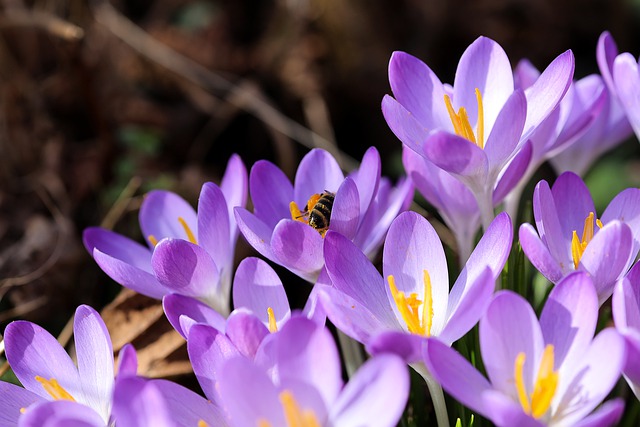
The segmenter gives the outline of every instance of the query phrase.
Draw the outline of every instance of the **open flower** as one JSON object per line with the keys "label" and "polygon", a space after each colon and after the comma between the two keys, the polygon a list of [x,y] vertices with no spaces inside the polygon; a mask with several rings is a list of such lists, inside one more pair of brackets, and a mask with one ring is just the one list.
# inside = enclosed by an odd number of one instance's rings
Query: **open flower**
{"label": "open flower", "polygon": [[553,61],[533,86],[524,91],[514,88],[512,69],[506,53],[496,42],[485,37],[480,37],[468,47],[460,58],[453,87],[449,90],[423,62],[405,52],[394,52],[389,63],[389,78],[394,97],[384,96],[382,108],[387,123],[396,136],[406,145],[467,185],[478,201],[485,229],[493,218],[494,192],[499,186],[503,192],[515,185],[528,165],[532,149],[527,141],[534,130],[556,107],[569,87],[573,74],[574,60],[571,52],[567,51]]}
{"label": "open flower", "polygon": [[[102,420],[103,425],[108,425],[111,421],[111,414],[114,384],[114,364],[112,344],[107,329],[98,313],[89,306],[83,305],[77,308],[74,320],[74,333],[77,363],[77,367],[63,348],[54,337],[41,327],[30,322],[16,321],[8,325],[5,331],[5,342],[7,359],[24,388],[0,381],[0,420],[16,420],[25,409],[29,412],[30,404],[39,402],[64,400],[78,403],[68,407],[84,406],[77,410],[84,414],[92,414],[92,418]],[[130,346],[126,346],[121,353],[125,362],[124,375],[135,374],[132,361],[135,357]]]}
{"label": "open flower", "polygon": [[534,266],[551,282],[557,283],[573,271],[586,271],[592,276],[601,305],[612,293],[615,282],[626,273],[638,252],[640,245],[640,189],[630,188],[620,193],[612,200],[599,219],[588,189],[582,180],[572,172],[567,172],[559,176],[551,189],[545,180],[538,183],[534,191],[533,205],[536,228],[529,224],[522,224],[519,232],[520,242],[525,253]]}
{"label": "open flower", "polygon": [[385,355],[374,357],[362,366],[343,388],[339,353],[331,334],[325,327],[302,317],[294,317],[277,334],[273,334],[260,350],[261,356],[254,362],[248,359],[235,357],[224,362],[218,376],[221,404],[227,409],[231,426],[291,427],[303,425],[308,426],[343,426],[364,425],[373,427],[396,426],[408,400],[409,382],[408,372],[402,361],[393,355]]}
{"label": "open flower", "polygon": [[[371,256],[376,252],[393,218],[408,205],[413,195],[411,181],[405,180],[394,189],[387,180],[380,178],[380,158],[376,149],[371,147],[365,154],[358,170],[345,178],[336,161],[328,152],[318,149],[311,150],[302,160],[297,170],[294,186],[276,165],[265,160],[257,162],[251,169],[249,181],[251,197],[254,205],[254,213],[241,208],[236,209],[236,218],[241,232],[250,244],[261,254],[272,261],[278,263],[309,282],[315,282],[324,264],[323,249],[323,237],[328,230],[337,231],[356,243],[364,252]],[[323,220],[315,224],[311,217],[316,214]],[[330,199],[319,200],[325,193],[331,195]]]}
{"label": "open flower", "polygon": [[429,339],[424,350],[425,362],[432,374],[446,391],[466,406],[490,420],[498,426],[604,426],[613,425],[622,416],[623,406],[622,401],[614,401],[604,405],[593,414],[589,415],[609,393],[619,378],[625,359],[624,342],[614,328],[605,329],[594,338],[598,312],[598,298],[590,278],[585,273],[575,273],[553,288],[538,320],[529,303],[520,296],[510,291],[500,291],[494,298],[480,322],[480,349],[488,379],[483,376],[461,355],[437,339]]}
{"label": "open flower", "polygon": [[616,328],[621,333],[624,338],[627,351],[627,358],[623,373],[625,378],[638,399],[640,399],[640,264],[636,264],[622,280],[618,281],[614,289],[612,300],[612,310]]}
{"label": "open flower", "polygon": [[432,226],[421,216],[413,212],[406,212],[398,216],[391,226],[384,245],[383,264],[384,278],[357,247],[337,233],[328,233],[325,244],[326,269],[334,287],[321,288],[326,295],[321,301],[329,319],[343,332],[356,340],[365,344],[370,353],[393,352],[403,357],[406,362],[413,363],[421,360],[421,345],[429,337],[433,335],[449,345],[460,338],[475,325],[493,295],[496,279],[501,272],[510,250],[512,237],[512,223],[505,213],[497,216],[474,250],[450,292],[446,260],[442,245]]}
{"label": "open flower", "polygon": [[230,159],[220,187],[212,183],[204,183],[200,195],[197,214],[191,206],[179,196],[171,192],[155,190],[147,194],[140,210],[139,219],[142,232],[148,242],[148,248],[119,234],[97,227],[88,228],[84,231],[83,238],[85,246],[98,264],[112,279],[124,286],[150,297],[160,299],[166,294],[175,293],[199,299],[224,315],[228,314],[234,252],[238,234],[232,208],[245,205],[247,196],[247,180],[245,167],[239,157],[234,155]]}

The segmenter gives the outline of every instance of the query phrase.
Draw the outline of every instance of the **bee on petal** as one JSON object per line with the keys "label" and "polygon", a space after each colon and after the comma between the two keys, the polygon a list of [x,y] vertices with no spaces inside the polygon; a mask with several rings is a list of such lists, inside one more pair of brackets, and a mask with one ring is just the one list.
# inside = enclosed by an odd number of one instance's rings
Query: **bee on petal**
{"label": "bee on petal", "polygon": [[335,197],[335,193],[326,190],[319,194],[313,194],[309,199],[302,212],[300,211],[295,202],[291,202],[290,208],[293,219],[306,223],[319,232],[323,238],[330,225],[330,220],[333,204]]}

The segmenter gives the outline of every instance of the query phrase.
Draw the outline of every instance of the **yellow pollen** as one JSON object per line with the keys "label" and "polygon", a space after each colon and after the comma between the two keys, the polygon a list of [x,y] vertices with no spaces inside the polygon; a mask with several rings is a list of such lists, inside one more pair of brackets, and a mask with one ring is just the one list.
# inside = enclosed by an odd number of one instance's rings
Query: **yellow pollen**
{"label": "yellow pollen", "polygon": [[320,427],[320,424],[312,410],[302,410],[295,399],[292,393],[288,390],[284,390],[278,395],[283,408],[285,417],[287,423],[287,427]]}
{"label": "yellow pollen", "polygon": [[20,413],[22,414],[26,413],[27,409],[28,408],[23,407],[21,408],[20,409]]}
{"label": "yellow pollen", "polygon": [[306,215],[301,212],[297,205],[295,201],[291,201],[289,206],[292,219],[303,223],[308,224],[308,220],[306,217]]}
{"label": "yellow pollen", "polygon": [[263,419],[259,419],[257,422],[257,427],[272,427],[271,423],[267,420]]}
{"label": "yellow pollen", "polygon": [[183,217],[178,217],[178,220],[186,233],[189,241],[194,244],[198,244],[195,236],[193,232],[189,226],[186,222]]}
{"label": "yellow pollen", "polygon": [[544,349],[530,401],[524,384],[523,371],[525,360],[525,354],[522,352],[517,355],[515,363],[514,375],[519,401],[525,413],[532,416],[537,419],[543,416],[549,409],[557,388],[559,379],[559,374],[553,370],[554,364],[554,349],[553,345],[549,344]]}
{"label": "yellow pollen", "polygon": [[207,423],[203,420],[199,420],[197,426],[198,427],[209,427],[208,423]]}
{"label": "yellow pollen", "polygon": [[[582,235],[582,239],[579,239],[576,230],[573,231],[572,236],[571,249],[574,268],[577,269],[583,254],[587,246],[594,236],[594,213],[591,211],[585,220]],[[603,227],[602,222],[597,218],[595,222],[599,229]]]}
{"label": "yellow pollen", "polygon": [[445,105],[456,134],[472,142],[482,149],[484,148],[484,113],[482,97],[480,91],[477,87],[475,91],[478,109],[478,116],[476,130],[476,134],[474,134],[468,115],[464,107],[460,107],[457,113],[453,107],[450,97],[445,94],[444,99]]}
{"label": "yellow pollen", "polygon": [[274,333],[278,331],[277,325],[274,312],[272,308],[273,307],[268,307],[267,309],[269,324],[268,328],[271,333]]}
{"label": "yellow pollen", "polygon": [[35,379],[37,381],[41,384],[46,392],[55,400],[64,400],[75,401],[75,399],[61,386],[59,384],[56,380],[52,378],[48,380],[40,376],[36,376]]}
{"label": "yellow pollen", "polygon": [[[409,332],[420,335],[426,336],[430,336],[433,318],[433,306],[431,281],[428,272],[424,270],[423,280],[424,282],[424,302],[418,299],[417,293],[412,293],[407,297],[404,292],[398,290],[395,283],[395,279],[393,275],[389,275],[388,279],[390,290],[397,308],[399,312],[406,324]],[[420,318],[420,313],[419,308],[422,304],[422,321]]]}
{"label": "yellow pollen", "polygon": [[155,247],[158,243],[158,242],[157,238],[153,235],[149,235],[148,238],[149,242]]}

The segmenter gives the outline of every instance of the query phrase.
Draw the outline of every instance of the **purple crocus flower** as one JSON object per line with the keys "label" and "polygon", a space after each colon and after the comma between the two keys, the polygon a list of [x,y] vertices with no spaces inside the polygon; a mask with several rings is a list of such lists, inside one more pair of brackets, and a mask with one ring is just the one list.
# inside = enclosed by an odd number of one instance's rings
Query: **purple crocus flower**
{"label": "purple crocus flower", "polygon": [[85,246],[102,269],[114,280],[124,286],[150,297],[160,299],[166,294],[175,293],[199,299],[224,315],[229,314],[229,299],[235,246],[238,235],[233,208],[245,205],[247,196],[247,175],[245,167],[238,156],[234,155],[230,159],[220,187],[212,183],[204,183],[200,195],[197,214],[191,206],[179,196],[167,191],[153,191],[147,194],[140,210],[139,219],[142,232],[148,242],[148,248],[120,234],[96,227],[86,229],[83,236]]}
{"label": "purple crocus flower", "polygon": [[597,323],[598,299],[593,283],[586,273],[574,273],[556,286],[551,292],[538,321],[534,311],[526,300],[511,291],[498,292],[480,322],[480,349],[488,380],[457,352],[437,339],[429,339],[424,349],[425,362],[432,374],[447,392],[467,407],[489,419],[498,426],[607,426],[615,424],[622,415],[623,403],[617,400],[604,405],[596,412],[589,415],[609,393],[619,379],[625,358],[624,342],[614,328],[607,328],[594,337]]}
{"label": "purple crocus flower", "polygon": [[240,357],[231,358],[224,362],[218,377],[221,403],[228,413],[231,426],[280,426],[311,425],[315,426],[362,425],[374,427],[395,426],[400,418],[408,398],[409,384],[408,372],[402,361],[393,355],[377,356],[365,363],[347,384],[343,386],[339,353],[331,334],[326,328],[306,318],[294,317],[276,334],[271,335],[269,340],[263,344],[255,361]]}
{"label": "purple crocus flower", "polygon": [[557,283],[573,271],[586,271],[592,276],[601,305],[611,296],[615,282],[627,272],[640,248],[640,189],[630,188],[621,192],[612,200],[599,219],[588,189],[580,177],[571,172],[567,172],[558,177],[551,189],[545,180],[539,182],[534,191],[533,205],[536,228],[529,224],[522,224],[519,232],[520,242],[525,253],[533,265],[551,282]]}
{"label": "purple crocus flower", "polygon": [[326,295],[321,301],[329,319],[345,334],[366,345],[370,353],[392,352],[402,356],[407,363],[420,362],[422,343],[430,336],[437,337],[448,345],[460,338],[473,327],[490,301],[498,277],[508,256],[512,239],[512,226],[508,215],[504,213],[497,216],[476,247],[450,292],[446,260],[442,245],[432,226],[421,216],[413,212],[405,212],[398,216],[391,226],[385,242],[383,257],[384,278],[358,248],[338,233],[328,233],[325,243],[326,268],[334,287],[321,288]]}
{"label": "purple crocus flower", "polygon": [[330,216],[328,230],[337,231],[356,243],[364,252],[371,256],[376,252],[393,218],[408,205],[413,195],[411,181],[405,180],[395,188],[379,176],[381,167],[379,154],[373,146],[365,154],[358,170],[345,178],[336,160],[326,151],[319,149],[311,150],[302,160],[297,170],[294,186],[278,167],[265,160],[256,162],[250,172],[249,185],[254,208],[253,214],[242,208],[236,209],[236,219],[241,232],[250,244],[261,254],[272,261],[283,266],[309,282],[315,283],[324,264],[323,249],[323,236],[328,229],[310,226],[310,212],[321,194],[328,192],[336,195],[330,209],[323,211],[323,217]]}
{"label": "purple crocus flower", "polygon": [[[527,140],[539,124],[555,109],[571,83],[574,65],[573,54],[569,51],[562,54],[551,63],[534,85],[525,91],[514,89],[512,69],[506,53],[494,40],[480,36],[468,47],[460,58],[453,87],[445,87],[428,66],[416,58],[404,52],[394,52],[389,63],[389,79],[395,99],[387,95],[382,102],[382,110],[389,127],[403,143],[464,183],[476,197],[482,216],[483,227],[487,228],[493,217],[494,199],[501,199],[518,181],[527,167],[531,153],[531,147]],[[498,191],[505,194],[494,195]]]}
{"label": "purple crocus flower", "polygon": [[[640,107],[640,74],[638,64],[638,60],[631,54],[626,52],[616,56],[613,62],[613,80],[618,98],[637,137],[640,138],[640,113],[638,110]],[[610,44],[613,44],[612,50],[616,47],[611,38]],[[614,56],[612,51],[611,56]]]}
{"label": "purple crocus flower", "polygon": [[625,140],[632,134],[632,130],[619,99],[621,93],[614,83],[614,63],[618,54],[618,49],[611,35],[607,32],[603,32],[599,39],[597,47],[597,60],[601,75],[605,85],[605,90],[602,108],[596,119],[586,132],[573,143],[563,151],[550,158],[550,162],[558,174],[567,171],[571,171],[583,177],[596,159]]}
{"label": "purple crocus flower", "polygon": [[[77,367],[63,348],[53,336],[39,326],[27,321],[16,321],[9,324],[5,330],[6,357],[23,388],[0,381],[0,421],[15,423],[23,408],[28,408],[30,404],[53,400],[63,400],[76,402],[87,408],[78,410],[86,414],[93,411],[102,421],[103,425],[107,425],[110,421],[114,381],[114,364],[112,344],[107,329],[98,313],[89,306],[83,305],[77,308],[74,321],[74,333],[77,363]],[[121,353],[124,365],[124,376],[132,374],[131,360],[136,358],[131,346],[126,346]]]}
{"label": "purple crocus flower", "polygon": [[618,281],[614,289],[612,300],[612,310],[616,328],[624,338],[627,352],[627,358],[623,373],[625,378],[636,396],[640,400],[640,263],[637,263],[624,278]]}

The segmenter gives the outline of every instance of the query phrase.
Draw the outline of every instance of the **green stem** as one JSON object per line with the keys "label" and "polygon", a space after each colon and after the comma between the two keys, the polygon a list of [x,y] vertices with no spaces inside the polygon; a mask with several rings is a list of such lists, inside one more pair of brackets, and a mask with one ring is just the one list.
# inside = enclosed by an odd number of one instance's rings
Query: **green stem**
{"label": "green stem", "polygon": [[363,352],[358,342],[345,335],[342,331],[338,330],[337,333],[345,364],[346,371],[349,378],[351,377],[364,362]]}
{"label": "green stem", "polygon": [[422,376],[425,381],[430,394],[436,415],[436,418],[438,427],[449,427],[449,419],[444,396],[443,390],[439,383],[434,379],[428,371],[424,363],[417,363],[409,365]]}

